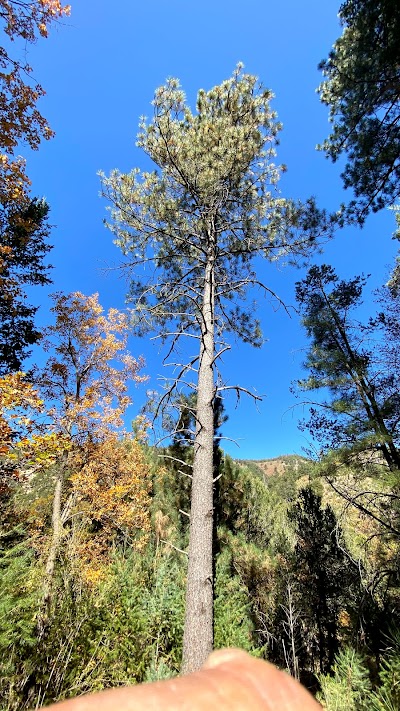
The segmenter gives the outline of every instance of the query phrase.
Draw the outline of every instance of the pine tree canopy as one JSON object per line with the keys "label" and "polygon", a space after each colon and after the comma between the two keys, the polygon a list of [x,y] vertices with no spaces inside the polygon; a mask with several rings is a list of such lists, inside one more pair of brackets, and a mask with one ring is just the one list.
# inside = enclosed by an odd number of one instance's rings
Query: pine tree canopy
{"label": "pine tree canopy", "polygon": [[107,179],[103,174],[104,192],[113,204],[110,226],[127,260],[127,266],[132,276],[130,298],[140,312],[140,326],[166,326],[168,322],[180,321],[179,331],[196,328],[197,306],[206,276],[205,264],[212,253],[218,332],[233,331],[241,338],[256,345],[262,341],[258,325],[239,304],[250,285],[260,285],[252,268],[253,257],[262,255],[272,260],[283,254],[307,251],[327,225],[311,199],[306,206],[285,199],[278,193],[277,184],[282,168],[275,164],[275,152],[280,125],[269,103],[273,96],[252,75],[243,74],[240,64],[231,78],[208,92],[199,90],[196,113],[192,113],[177,80],[172,78],[155,92],[153,120],[143,119],[137,143],[158,167],[153,171],[145,173],[136,168],[126,175],[115,169]]}
{"label": "pine tree canopy", "polygon": [[345,152],[348,159],[342,175],[345,187],[354,189],[355,199],[350,205],[351,211],[361,223],[370,211],[376,211],[395,202],[400,193],[400,41],[400,6],[397,0],[347,0],[340,7],[339,15],[343,25],[343,33],[335,43],[327,59],[321,62],[320,68],[326,78],[319,88],[321,101],[330,107],[330,119],[333,125],[331,135],[320,147],[334,162]]}

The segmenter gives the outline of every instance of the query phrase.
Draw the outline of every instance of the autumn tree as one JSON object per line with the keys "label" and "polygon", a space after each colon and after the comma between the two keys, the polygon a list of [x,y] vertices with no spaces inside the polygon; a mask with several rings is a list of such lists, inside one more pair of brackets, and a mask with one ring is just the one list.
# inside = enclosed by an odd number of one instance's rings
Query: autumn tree
{"label": "autumn tree", "polygon": [[[16,201],[24,205],[27,198],[26,192],[29,182],[25,172],[25,162],[14,154],[23,141],[32,149],[37,149],[42,139],[48,139],[53,136],[53,132],[37,108],[37,102],[45,93],[40,85],[31,82],[32,68],[25,60],[12,55],[3,45],[0,50],[0,205],[3,206]],[[18,39],[24,45],[36,42],[38,37],[46,37],[51,24],[69,14],[70,6],[61,4],[60,0],[0,0],[0,18],[10,47]]]}
{"label": "autumn tree", "polygon": [[32,437],[35,426],[35,421],[43,410],[43,403],[37,391],[25,378],[23,373],[19,372],[6,375],[0,378],[0,491],[2,500],[6,499],[9,492],[11,482],[19,477],[19,465],[22,453],[24,452],[23,443],[27,439],[27,435]]}
{"label": "autumn tree", "polygon": [[97,443],[90,443],[76,452],[74,458],[74,471],[70,479],[71,484],[70,491],[75,501],[75,512],[79,514],[79,530],[73,545],[78,551],[78,556],[82,564],[84,579],[90,584],[96,583],[103,575],[115,547],[141,551],[149,540],[150,526],[150,472],[141,446],[137,440],[127,437],[122,443],[114,433]]}
{"label": "autumn tree", "polygon": [[23,480],[27,470],[31,472],[38,468],[48,465],[56,460],[62,448],[62,440],[48,421],[45,404],[38,390],[27,378],[26,374],[22,372],[8,374],[0,378],[0,478],[2,482],[0,486],[4,494],[4,489],[8,488],[5,478],[6,474],[17,480]]}
{"label": "autumn tree", "polygon": [[16,499],[26,487],[31,477],[37,473],[54,465],[62,450],[62,442],[47,422],[45,405],[38,391],[21,371],[0,377],[0,522],[1,536],[9,536],[22,519],[26,519],[16,504]]}
{"label": "autumn tree", "polygon": [[342,34],[334,44],[328,58],[320,63],[320,67],[325,77],[319,88],[321,101],[330,107],[331,134],[320,147],[335,163],[344,153],[347,159],[342,176],[345,187],[354,189],[355,198],[350,205],[351,210],[362,223],[370,210],[376,211],[396,201],[400,193],[400,43],[400,7],[397,0],[346,0],[340,5],[339,15],[343,28]]}
{"label": "autumn tree", "polygon": [[44,200],[33,199],[23,206],[11,202],[3,212],[3,220],[0,225],[0,374],[21,370],[22,362],[30,353],[29,346],[37,343],[41,336],[33,321],[38,308],[26,303],[25,286],[50,284],[49,267],[44,262],[44,258],[51,248],[47,241],[49,230],[47,223],[49,207]]}
{"label": "autumn tree", "polygon": [[51,586],[55,565],[63,534],[63,527],[72,505],[71,496],[63,503],[63,491],[68,471],[73,467],[74,452],[85,445],[92,447],[103,442],[110,435],[117,432],[123,424],[123,415],[131,401],[128,391],[128,383],[143,381],[143,376],[138,375],[143,361],[134,359],[126,350],[127,334],[129,323],[126,315],[112,308],[105,316],[96,294],[88,297],[79,292],[66,295],[56,293],[52,310],[56,322],[46,329],[43,344],[44,348],[50,355],[43,369],[36,372],[35,381],[48,405],[52,425],[64,445],[56,467],[52,522],[53,535],[47,560],[44,589],[44,607],[49,608],[51,601]]}
{"label": "autumn tree", "polygon": [[1,289],[0,312],[0,373],[20,369],[23,358],[29,354],[29,346],[38,341],[39,334],[34,324],[34,315],[37,309],[25,303],[24,285],[50,283],[42,260],[49,248],[45,241],[48,234],[46,223],[48,207],[44,200],[32,200],[28,195],[30,182],[25,171],[25,160],[16,154],[23,142],[34,150],[38,148],[42,139],[50,139],[54,134],[37,108],[38,101],[44,94],[42,87],[31,80],[32,70],[22,53],[22,59],[10,52],[12,47],[21,43],[23,51],[28,43],[35,43],[38,37],[46,37],[50,25],[69,14],[70,6],[63,6],[59,0],[0,0],[0,21],[6,37],[0,48],[0,281]]}
{"label": "autumn tree", "polygon": [[[311,267],[305,279],[296,284],[296,296],[307,333],[311,340],[305,365],[310,375],[298,383],[305,392],[328,390],[329,396],[320,402],[310,403],[310,418],[306,426],[310,433],[322,446],[323,451],[343,447],[349,454],[363,452],[379,451],[390,470],[400,469],[399,437],[399,406],[398,383],[394,369],[395,361],[384,358],[384,347],[374,333],[374,324],[363,325],[352,314],[361,301],[365,279],[359,276],[349,280],[340,280],[333,268],[327,265]],[[383,314],[380,321],[385,322]]]}
{"label": "autumn tree", "polygon": [[[229,388],[218,375],[221,355],[229,348],[229,332],[255,347],[262,344],[260,329],[247,298],[249,288],[256,286],[268,294],[272,294],[258,279],[252,264],[257,255],[271,260],[294,251],[306,251],[315,239],[321,226],[319,214],[311,200],[307,210],[280,197],[277,188],[280,170],[274,162],[279,125],[270,106],[272,94],[238,66],[231,78],[209,91],[199,90],[196,113],[192,113],[177,80],[172,78],[155,92],[153,120],[142,120],[138,144],[156,165],[153,171],[122,174],[116,170],[103,179],[104,192],[112,204],[110,227],[126,259],[126,267],[131,275],[130,298],[139,332],[154,328],[171,341],[170,352],[181,353],[182,343],[193,344],[193,350],[173,360],[177,375],[167,386],[161,405],[180,392],[196,391],[196,430],[194,438],[183,668],[186,672],[200,667],[213,646],[213,454],[215,397]],[[237,394],[246,388],[235,386]],[[301,230],[306,224],[308,228],[307,235]]]}

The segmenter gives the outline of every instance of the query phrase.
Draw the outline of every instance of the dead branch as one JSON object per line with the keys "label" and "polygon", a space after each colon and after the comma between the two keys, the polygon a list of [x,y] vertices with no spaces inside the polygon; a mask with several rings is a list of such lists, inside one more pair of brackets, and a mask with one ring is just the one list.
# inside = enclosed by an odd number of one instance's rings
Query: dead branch
{"label": "dead branch", "polygon": [[216,353],[211,362],[211,366],[213,366],[216,360],[221,357],[223,353],[231,349],[231,347],[232,346],[228,345],[223,348],[217,353]]}
{"label": "dead branch", "polygon": [[242,393],[246,394],[254,399],[254,401],[262,401],[262,396],[259,396],[254,393],[253,393],[247,389],[237,385],[233,385],[229,386],[219,386],[216,388],[216,392],[218,392],[226,390],[235,390],[237,395],[237,400],[240,401],[240,393]]}
{"label": "dead branch", "polygon": [[332,487],[334,491],[356,508],[363,513],[367,515],[375,520],[397,536],[400,536],[400,531],[395,528],[389,523],[388,523],[381,518],[365,507],[358,501],[357,502],[357,497],[353,497],[345,492],[341,490],[336,487],[331,479],[326,478],[328,484]]}
{"label": "dead branch", "polygon": [[193,468],[193,465],[190,464],[173,456],[164,454],[160,454],[157,456],[167,458],[175,461],[188,467]]}
{"label": "dead branch", "polygon": [[177,547],[173,544],[170,542],[160,539],[160,542],[172,548],[178,552],[183,554],[187,556],[188,558],[188,553],[185,551]]}

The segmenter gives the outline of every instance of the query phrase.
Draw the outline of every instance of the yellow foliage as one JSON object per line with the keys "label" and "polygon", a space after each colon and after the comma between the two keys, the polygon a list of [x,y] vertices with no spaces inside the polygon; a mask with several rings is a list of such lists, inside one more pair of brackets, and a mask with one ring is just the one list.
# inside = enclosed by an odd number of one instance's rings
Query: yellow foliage
{"label": "yellow foliage", "polygon": [[[18,467],[33,472],[39,468],[48,469],[50,465],[57,464],[57,477],[63,482],[58,506],[60,539],[88,585],[93,585],[101,579],[109,562],[113,548],[121,543],[138,551],[146,545],[150,530],[150,477],[141,446],[133,435],[122,442],[118,433],[123,423],[122,417],[131,400],[128,394],[128,384],[145,380],[139,373],[143,360],[131,357],[126,351],[128,321],[126,315],[112,309],[104,316],[97,294],[87,297],[78,292],[68,295],[56,294],[53,311],[56,316],[55,324],[45,330],[44,348],[52,353],[42,371],[37,370],[35,379],[39,392],[26,382],[23,372],[0,378],[0,447],[16,476]],[[45,554],[49,544],[47,533],[51,511],[50,501],[41,501],[38,506],[32,505],[29,518],[31,527],[32,544],[40,554]],[[142,438],[146,422],[140,417],[136,429]],[[53,405],[46,411],[44,404],[49,400]]]}
{"label": "yellow foliage", "polygon": [[[9,374],[0,378],[0,443],[1,453],[9,456],[13,456],[12,447],[16,437],[22,433],[29,433],[32,429],[34,420],[32,416],[37,416],[43,409],[43,402],[34,388],[25,379],[25,374],[21,372]],[[27,417],[28,410],[32,410],[32,415]]]}
{"label": "yellow foliage", "polygon": [[107,437],[109,432],[118,429],[123,423],[122,417],[131,400],[128,394],[128,386],[131,382],[138,383],[147,379],[139,374],[144,361],[140,358],[135,360],[126,350],[128,326],[127,315],[111,308],[106,317],[98,300],[98,293],[87,297],[80,292],[69,294],[55,294],[53,312],[56,318],[54,325],[46,329],[43,345],[46,351],[53,351],[37,381],[45,397],[56,403],[51,412],[56,428],[61,432],[81,443],[89,436],[97,441]]}
{"label": "yellow foliage", "polygon": [[341,610],[339,613],[338,618],[338,622],[341,628],[350,628],[351,624],[351,619],[349,613],[345,610]]}
{"label": "yellow foliage", "polygon": [[32,385],[25,380],[25,373],[21,372],[12,373],[0,378],[0,414],[2,415],[5,409],[13,410],[22,406],[30,406],[39,411],[43,404],[43,400],[41,400],[37,392]]}
{"label": "yellow foliage", "polygon": [[45,412],[44,403],[37,390],[26,380],[24,372],[15,372],[0,378],[0,448],[1,454],[6,455],[9,462],[27,464],[42,462],[48,465],[56,461],[62,451],[69,447],[69,443],[63,436],[51,431],[48,424],[41,422],[41,417]]}
{"label": "yellow foliage", "polygon": [[91,567],[89,565],[83,569],[82,574],[83,579],[86,584],[90,587],[95,587],[106,578],[106,570],[105,566],[100,567],[96,568]]}
{"label": "yellow foliage", "polygon": [[70,478],[71,492],[75,500],[75,507],[84,524],[84,530],[78,537],[77,550],[82,563],[83,577],[89,583],[102,579],[104,569],[116,544],[122,543],[139,552],[146,545],[150,531],[150,472],[144,458],[143,450],[137,441],[132,439],[121,442],[114,436],[98,444],[90,446],[86,451],[81,449],[77,452],[73,463],[75,471]]}

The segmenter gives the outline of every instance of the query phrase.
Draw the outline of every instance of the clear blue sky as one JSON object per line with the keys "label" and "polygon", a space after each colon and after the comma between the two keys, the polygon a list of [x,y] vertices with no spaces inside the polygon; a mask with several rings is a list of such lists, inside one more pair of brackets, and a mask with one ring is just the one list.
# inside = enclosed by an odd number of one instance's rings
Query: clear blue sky
{"label": "clear blue sky", "polygon": [[[321,105],[315,90],[321,79],[317,66],[340,32],[337,14],[340,0],[283,0],[278,3],[265,0],[205,0],[196,3],[182,0],[155,0],[145,3],[123,0],[117,2],[72,0],[72,17],[51,31],[49,38],[28,49],[28,60],[34,68],[34,75],[48,93],[39,106],[57,135],[35,153],[28,153],[28,173],[33,183],[32,194],[46,197],[51,207],[54,277],[52,290],[98,292],[103,306],[123,309],[126,285],[114,271],[105,276],[102,268],[119,262],[119,252],[102,223],[105,213],[105,201],[99,197],[100,184],[96,171],[117,168],[122,171],[145,166],[145,157],[134,144],[140,114],[150,115],[153,91],[169,76],[178,76],[193,107],[198,88],[208,89],[230,76],[238,60],[243,61],[247,72],[255,74],[276,94],[273,104],[284,127],[277,159],[289,167],[280,187],[284,195],[300,199],[314,194],[321,206],[334,210],[350,196],[341,189],[340,166],[333,166],[314,146],[329,134],[328,109]],[[224,372],[227,381],[255,389],[266,398],[258,410],[243,398],[237,409],[234,400],[227,402],[228,420],[223,434],[238,441],[240,449],[228,441],[224,448],[236,458],[263,458],[298,452],[308,443],[296,424],[302,414],[289,390],[291,382],[300,376],[306,341],[297,317],[289,318],[281,308],[278,312],[264,299],[259,300],[259,313],[267,341],[261,351],[239,343],[225,357]],[[394,258],[395,245],[390,238],[394,227],[392,214],[386,211],[370,218],[364,230],[348,229],[337,235],[317,260],[330,262],[344,278],[362,272],[371,274],[371,290],[385,281]],[[133,391],[134,403],[129,415],[133,418],[144,401],[146,387],[157,389],[157,375],[163,374],[162,355],[156,342],[130,338],[131,353],[145,355],[148,384]],[[294,284],[305,272],[277,265],[262,267],[262,279],[289,304],[294,304]],[[33,292],[36,303],[41,303],[40,323],[48,321],[48,301],[44,289]]]}

